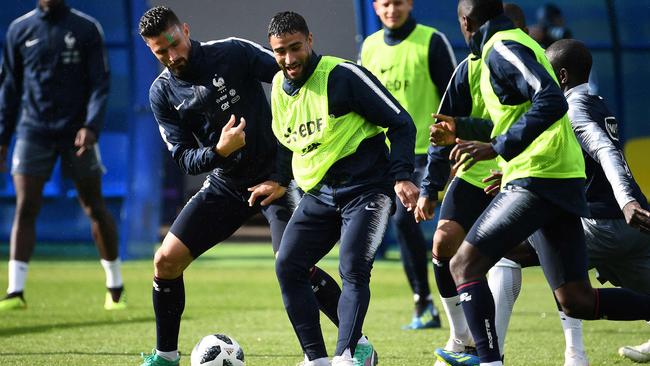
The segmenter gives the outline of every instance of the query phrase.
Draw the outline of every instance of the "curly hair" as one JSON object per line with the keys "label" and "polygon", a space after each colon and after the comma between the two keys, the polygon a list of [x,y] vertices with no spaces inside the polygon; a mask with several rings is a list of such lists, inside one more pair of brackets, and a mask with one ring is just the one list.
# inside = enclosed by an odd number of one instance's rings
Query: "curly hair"
{"label": "curly hair", "polygon": [[302,33],[305,35],[309,35],[309,30],[305,20],[302,16],[294,12],[288,11],[277,13],[271,20],[268,29],[268,37],[274,36],[278,37],[284,34]]}
{"label": "curly hair", "polygon": [[146,11],[139,20],[139,34],[143,37],[154,37],[159,35],[171,26],[181,24],[177,16],[169,7],[163,6],[157,6]]}

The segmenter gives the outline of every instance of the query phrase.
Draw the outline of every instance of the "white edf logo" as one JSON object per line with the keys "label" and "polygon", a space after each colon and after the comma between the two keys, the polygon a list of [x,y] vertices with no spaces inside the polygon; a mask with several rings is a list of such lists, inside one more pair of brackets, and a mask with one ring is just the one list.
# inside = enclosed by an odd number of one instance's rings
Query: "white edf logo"
{"label": "white edf logo", "polygon": [[618,126],[615,117],[606,117],[605,120],[605,124],[606,130],[610,138],[615,141],[619,141],[618,132]]}

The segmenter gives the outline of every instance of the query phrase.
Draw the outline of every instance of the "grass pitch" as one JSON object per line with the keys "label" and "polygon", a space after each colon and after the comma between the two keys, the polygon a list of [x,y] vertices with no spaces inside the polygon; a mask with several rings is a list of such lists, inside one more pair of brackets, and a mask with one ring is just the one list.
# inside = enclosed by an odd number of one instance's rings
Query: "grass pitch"
{"label": "grass pitch", "polygon": [[[55,365],[78,366],[101,365],[140,365],[140,352],[149,352],[155,345],[155,324],[151,301],[152,264],[150,260],[125,262],[123,269],[129,309],[123,312],[107,312],[102,309],[104,294],[104,274],[97,260],[47,260],[38,258],[31,263],[26,295],[28,310],[0,314],[0,365]],[[189,355],[194,345],[202,336],[216,332],[225,333],[237,339],[245,351],[247,366],[292,366],[302,360],[301,351],[283,307],[273,268],[273,260],[270,245],[221,244],[193,263],[185,274],[186,308],[181,326],[179,346],[182,353],[181,365],[189,366]],[[400,263],[396,261],[380,261],[375,264],[371,285],[372,298],[364,329],[379,353],[381,366],[433,365],[433,348],[444,345],[448,336],[447,321],[443,318],[443,330],[404,331],[399,328],[409,321],[412,306],[410,291]],[[511,365],[563,365],[564,342],[560,323],[547,285],[539,268],[524,269],[523,289],[515,308],[506,345],[506,362]],[[628,344],[640,344],[650,337],[650,328],[643,322],[598,322],[585,322],[585,341],[591,365],[633,365],[630,361],[621,358],[616,354],[618,347]],[[329,352],[334,352],[336,330],[323,315],[322,324]],[[337,274],[337,255],[334,251],[320,265],[329,272]],[[6,285],[6,258],[0,258],[0,286]]]}

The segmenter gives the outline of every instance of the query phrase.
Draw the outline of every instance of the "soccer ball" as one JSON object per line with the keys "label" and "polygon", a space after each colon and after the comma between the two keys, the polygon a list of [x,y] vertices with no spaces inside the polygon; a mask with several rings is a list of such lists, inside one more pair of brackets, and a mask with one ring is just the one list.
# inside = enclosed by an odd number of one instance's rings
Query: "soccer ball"
{"label": "soccer ball", "polygon": [[196,345],[192,351],[191,356],[191,366],[244,366],[244,354],[242,349],[235,339],[223,334],[214,334],[203,337]]}

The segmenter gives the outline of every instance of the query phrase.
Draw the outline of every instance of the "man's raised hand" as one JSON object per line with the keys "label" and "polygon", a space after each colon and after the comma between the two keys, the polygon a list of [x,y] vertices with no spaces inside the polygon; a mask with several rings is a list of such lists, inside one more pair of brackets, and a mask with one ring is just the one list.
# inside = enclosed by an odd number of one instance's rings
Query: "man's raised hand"
{"label": "man's raised hand", "polygon": [[246,125],[245,119],[242,117],[239,124],[235,126],[236,119],[234,113],[223,127],[217,145],[213,148],[215,152],[223,157],[227,157],[234,152],[245,146],[245,133],[244,129]]}

